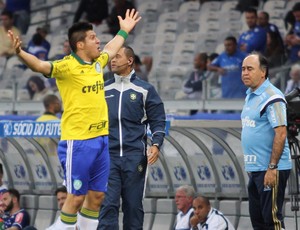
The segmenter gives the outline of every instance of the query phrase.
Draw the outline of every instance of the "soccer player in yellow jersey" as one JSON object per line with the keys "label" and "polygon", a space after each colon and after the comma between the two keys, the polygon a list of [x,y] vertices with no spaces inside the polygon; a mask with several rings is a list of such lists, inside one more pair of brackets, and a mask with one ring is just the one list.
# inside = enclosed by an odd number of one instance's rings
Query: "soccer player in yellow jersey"
{"label": "soccer player in yellow jersey", "polygon": [[61,96],[64,107],[64,111],[61,122],[61,140],[58,147],[58,154],[65,171],[65,182],[68,193],[67,198],[61,212],[60,219],[57,223],[56,229],[63,230],[75,229],[86,230],[93,230],[97,228],[98,222],[99,209],[104,198],[104,194],[107,189],[107,185],[109,170],[108,137],[108,114],[104,91],[103,70],[105,66],[117,53],[124,43],[129,33],[141,18],[136,10],[127,10],[124,20],[118,15],[120,30],[117,34],[104,48],[102,52],[100,50],[100,41],[95,33],[91,24],[84,22],[75,23],[68,31],[68,37],[72,53],[63,59],[52,62],[42,61],[21,49],[21,40],[9,30],[8,34],[14,46],[17,55],[26,65],[34,71],[39,72],[47,76],[56,78],[56,82]]}

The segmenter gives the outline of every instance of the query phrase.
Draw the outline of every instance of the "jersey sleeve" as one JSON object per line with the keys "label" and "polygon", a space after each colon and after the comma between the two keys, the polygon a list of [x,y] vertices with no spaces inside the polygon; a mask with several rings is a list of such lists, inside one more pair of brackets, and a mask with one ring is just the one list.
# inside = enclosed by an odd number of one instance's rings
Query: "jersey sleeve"
{"label": "jersey sleeve", "polygon": [[22,229],[27,226],[28,226],[30,221],[29,220],[29,215],[25,212],[19,212],[15,217],[15,222],[11,225],[20,229]]}
{"label": "jersey sleeve", "polygon": [[280,126],[286,126],[287,124],[286,109],[286,105],[285,103],[280,101],[281,102],[276,102],[272,104],[269,105],[267,109],[267,117],[269,122],[273,128]]}
{"label": "jersey sleeve", "polygon": [[60,59],[62,60],[58,60],[51,62],[50,61],[51,67],[50,75],[45,77],[55,78],[58,78],[63,76],[64,75],[69,73],[70,71],[70,69],[68,63],[67,64],[66,59]]}
{"label": "jersey sleeve", "polygon": [[107,65],[109,58],[109,57],[108,53],[104,52],[102,52],[97,60],[101,63],[101,67],[103,68]]}

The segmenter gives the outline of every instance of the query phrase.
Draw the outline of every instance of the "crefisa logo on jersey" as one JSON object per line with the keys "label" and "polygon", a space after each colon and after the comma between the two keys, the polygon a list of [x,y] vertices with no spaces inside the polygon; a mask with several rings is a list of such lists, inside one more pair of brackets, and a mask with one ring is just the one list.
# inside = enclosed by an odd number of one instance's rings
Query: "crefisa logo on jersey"
{"label": "crefisa logo on jersey", "polygon": [[96,61],[95,67],[96,71],[100,73],[101,73],[101,66],[98,61],[97,63]]}

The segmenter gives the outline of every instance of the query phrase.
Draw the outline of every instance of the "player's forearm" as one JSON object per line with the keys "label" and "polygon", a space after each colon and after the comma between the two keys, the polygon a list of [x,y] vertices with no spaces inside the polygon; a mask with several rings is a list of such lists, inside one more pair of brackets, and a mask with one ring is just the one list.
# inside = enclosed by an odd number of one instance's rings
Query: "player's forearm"
{"label": "player's forearm", "polygon": [[108,53],[109,57],[109,61],[110,60],[115,57],[115,56],[120,49],[123,45],[125,41],[125,38],[122,36],[117,34],[111,41],[106,44],[103,50],[103,52],[104,52]]}
{"label": "player's forearm", "polygon": [[[50,63],[43,61],[39,59],[33,55],[26,52],[22,50],[20,50],[20,51],[17,55],[23,63],[31,69],[31,70],[35,72],[39,72],[45,75],[47,75],[50,73],[50,69],[51,69]],[[49,66],[49,68],[47,68],[47,63]]]}

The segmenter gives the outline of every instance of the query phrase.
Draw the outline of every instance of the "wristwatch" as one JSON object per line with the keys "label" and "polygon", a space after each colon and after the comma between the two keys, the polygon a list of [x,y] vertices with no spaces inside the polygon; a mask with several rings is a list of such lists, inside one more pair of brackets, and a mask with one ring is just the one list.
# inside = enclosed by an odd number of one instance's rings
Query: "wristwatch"
{"label": "wristwatch", "polygon": [[278,167],[278,165],[273,163],[271,163],[268,165],[268,169],[272,169],[271,170],[279,168]]}

